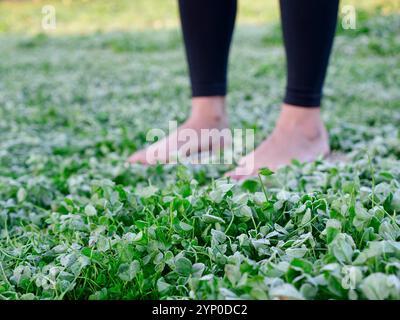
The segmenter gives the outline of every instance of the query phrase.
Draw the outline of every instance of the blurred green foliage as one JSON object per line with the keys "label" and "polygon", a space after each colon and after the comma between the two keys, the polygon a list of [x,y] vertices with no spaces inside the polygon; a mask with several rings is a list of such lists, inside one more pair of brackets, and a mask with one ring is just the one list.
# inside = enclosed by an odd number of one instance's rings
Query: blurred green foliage
{"label": "blurred green foliage", "polygon": [[[23,1],[9,1],[0,1],[0,33],[38,33],[42,32],[41,22],[43,17],[42,8],[46,5],[53,5],[56,11],[57,29],[50,31],[57,34],[74,33],[84,33],[118,31],[131,31],[147,29],[161,29],[174,27],[178,25],[177,0],[120,0],[116,1],[98,0],[45,0]],[[258,0],[241,0],[238,19],[240,23],[251,24],[259,24],[277,21],[279,17],[278,1]],[[343,0],[340,5],[354,4],[358,12],[379,10],[381,14],[387,14],[399,10],[399,2],[395,0]]]}

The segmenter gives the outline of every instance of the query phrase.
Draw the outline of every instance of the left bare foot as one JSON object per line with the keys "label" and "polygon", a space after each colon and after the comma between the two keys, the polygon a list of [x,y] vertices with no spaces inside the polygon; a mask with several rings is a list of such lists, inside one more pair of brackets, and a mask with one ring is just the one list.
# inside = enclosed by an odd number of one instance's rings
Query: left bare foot
{"label": "left bare foot", "polygon": [[290,164],[292,160],[296,159],[302,162],[311,162],[315,160],[320,156],[324,156],[328,155],[330,151],[328,134],[321,117],[319,108],[307,108],[287,105],[283,105],[282,110],[272,134],[265,140],[252,152],[241,159],[237,168],[226,174],[236,180],[240,180],[257,175],[258,170],[263,167],[267,167],[274,171],[283,166]]}
{"label": "left bare foot", "polygon": [[[216,97],[197,97],[192,99],[192,111],[190,117],[180,126],[166,137],[158,141],[144,149],[138,151],[129,157],[128,162],[133,163],[139,163],[149,165],[153,165],[159,162],[165,164],[171,162],[177,154],[183,153],[183,156],[188,156],[192,150],[197,153],[214,151],[214,148],[222,148],[225,140],[221,138],[221,133],[226,132],[228,125],[228,120],[225,108],[225,97]],[[210,130],[210,138],[202,138],[202,132]]]}

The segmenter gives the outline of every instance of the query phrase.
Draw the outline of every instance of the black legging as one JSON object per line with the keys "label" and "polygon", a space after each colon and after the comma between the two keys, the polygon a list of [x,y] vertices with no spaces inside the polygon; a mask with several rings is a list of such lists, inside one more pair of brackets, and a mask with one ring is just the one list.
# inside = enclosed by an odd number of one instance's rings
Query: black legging
{"label": "black legging", "polygon": [[[322,90],[331,49],[335,32],[339,0],[280,0],[282,27],[287,60],[287,84],[284,102],[295,106],[314,107],[320,106],[322,95]],[[192,92],[192,97],[207,96],[224,96],[227,92],[227,71],[229,50],[234,27],[237,8],[237,0],[179,0],[179,6],[184,39],[189,67]]]}

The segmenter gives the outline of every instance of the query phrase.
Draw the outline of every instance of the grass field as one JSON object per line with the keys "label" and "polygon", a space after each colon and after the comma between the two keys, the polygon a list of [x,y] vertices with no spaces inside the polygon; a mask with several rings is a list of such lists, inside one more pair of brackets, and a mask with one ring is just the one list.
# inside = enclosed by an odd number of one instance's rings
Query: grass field
{"label": "grass field", "polygon": [[[0,77],[0,299],[165,299],[170,298],[213,299],[247,298],[252,299],[286,298],[305,299],[400,299],[400,73],[400,14],[389,5],[377,10],[377,1],[362,1],[357,30],[344,30],[339,27],[325,89],[324,114],[334,151],[346,155],[346,162],[317,161],[311,164],[296,163],[271,175],[238,185],[219,178],[229,166],[125,166],[129,154],[145,145],[145,133],[152,128],[167,129],[166,119],[183,121],[188,113],[189,88],[180,33],[176,28],[175,2],[153,1],[160,5],[156,10],[145,1],[119,2],[112,19],[105,1],[59,2],[70,10],[60,8],[59,27],[50,35],[40,32],[40,19],[36,15],[43,2],[2,2],[0,6],[1,46]],[[259,143],[271,129],[279,108],[285,82],[284,59],[276,8],[265,1],[242,1],[240,24],[235,35],[231,61],[229,104],[232,128],[254,128]],[[131,12],[137,16],[131,30],[129,18]],[[260,15],[269,6],[276,11]]]}

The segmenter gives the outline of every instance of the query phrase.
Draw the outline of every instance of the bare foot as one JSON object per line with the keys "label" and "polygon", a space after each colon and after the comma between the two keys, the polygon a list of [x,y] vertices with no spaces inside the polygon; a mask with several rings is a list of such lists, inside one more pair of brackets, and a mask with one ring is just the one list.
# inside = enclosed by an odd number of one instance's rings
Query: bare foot
{"label": "bare foot", "polygon": [[[168,163],[181,156],[188,156],[194,152],[200,152],[211,151],[216,145],[222,147],[220,131],[228,127],[228,121],[225,109],[225,97],[199,97],[192,100],[192,111],[190,117],[180,126],[166,137],[144,149],[140,150],[129,157],[128,162],[133,163],[151,164],[162,163]],[[207,139],[201,139],[202,134],[208,130],[216,133],[210,135],[215,138]]]}
{"label": "bare foot", "polygon": [[272,134],[265,140],[253,151],[240,160],[238,167],[226,175],[236,180],[241,180],[251,176],[255,176],[260,168],[267,167],[274,171],[283,166],[290,164],[292,160],[296,159],[302,162],[310,162],[316,160],[320,155],[324,156],[328,155],[330,151],[328,134],[322,121],[319,108],[304,108],[287,105],[283,105],[282,110]]}

